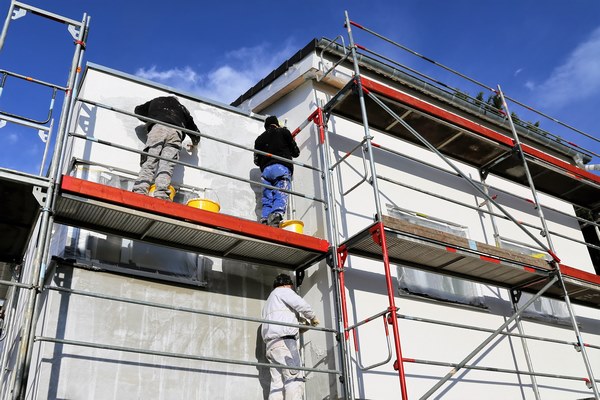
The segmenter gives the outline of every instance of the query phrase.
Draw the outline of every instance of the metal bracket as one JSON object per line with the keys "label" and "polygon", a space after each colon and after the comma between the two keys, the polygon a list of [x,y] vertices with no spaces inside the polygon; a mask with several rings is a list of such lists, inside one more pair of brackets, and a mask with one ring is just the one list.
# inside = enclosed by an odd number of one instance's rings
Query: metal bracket
{"label": "metal bracket", "polygon": [[295,270],[296,280],[296,286],[298,286],[299,287],[302,283],[305,277],[305,270],[297,270],[296,272]]}
{"label": "metal bracket", "polygon": [[11,18],[12,20],[16,20],[20,18],[25,16],[27,14],[27,10],[23,8],[15,8],[13,11],[13,15]]}
{"label": "metal bracket", "polygon": [[372,239],[374,242],[375,243],[380,246],[382,245],[382,239],[381,237],[382,233],[377,225],[376,227],[372,228],[370,232],[371,234]]}
{"label": "metal bracket", "polygon": [[77,27],[72,25],[68,25],[68,31],[71,35],[74,40],[78,40],[79,38],[80,32],[77,28]]}
{"label": "metal bracket", "polygon": [[482,180],[485,181],[487,178],[489,173],[489,169],[487,168],[483,168],[479,170],[479,173]]}
{"label": "metal bracket", "polygon": [[326,264],[331,268],[335,267],[334,266],[334,257],[333,250],[331,247],[330,249],[327,253],[326,258]]}
{"label": "metal bracket", "polygon": [[522,295],[522,291],[519,289],[511,289],[510,292],[512,302],[516,305],[519,302]]}
{"label": "metal bracket", "polygon": [[47,196],[47,192],[43,190],[43,188],[38,186],[34,186],[32,192],[33,195],[38,202],[41,207],[45,207],[46,206]]}

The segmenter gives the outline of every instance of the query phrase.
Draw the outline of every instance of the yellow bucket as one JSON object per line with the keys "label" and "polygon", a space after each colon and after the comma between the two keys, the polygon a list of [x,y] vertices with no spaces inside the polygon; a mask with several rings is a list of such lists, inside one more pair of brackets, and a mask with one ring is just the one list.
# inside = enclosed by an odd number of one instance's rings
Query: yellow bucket
{"label": "yellow bucket", "polygon": [[304,223],[302,221],[298,220],[288,220],[280,223],[280,228],[281,228],[285,230],[294,232],[302,234],[303,232]]}
{"label": "yellow bucket", "polygon": [[198,198],[194,198],[189,200],[186,204],[191,207],[197,208],[208,211],[217,213],[220,211],[220,207],[219,203],[213,201],[208,199]]}
{"label": "yellow bucket", "polygon": [[[175,196],[176,192],[175,188],[171,185],[170,184],[168,188],[169,190],[169,196],[171,200],[173,200]],[[156,184],[152,184],[149,189],[149,195],[153,197],[154,192],[156,188]]]}

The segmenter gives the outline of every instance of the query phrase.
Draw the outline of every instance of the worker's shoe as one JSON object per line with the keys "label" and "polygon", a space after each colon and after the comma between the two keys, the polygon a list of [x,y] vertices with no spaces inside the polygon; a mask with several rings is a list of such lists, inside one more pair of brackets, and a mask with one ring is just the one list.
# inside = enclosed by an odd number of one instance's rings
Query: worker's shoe
{"label": "worker's shoe", "polygon": [[173,201],[169,195],[168,193],[163,192],[157,193],[155,192],[153,196],[155,198],[168,201],[171,202]]}
{"label": "worker's shoe", "polygon": [[281,214],[277,213],[273,213],[269,215],[267,222],[268,225],[274,227],[279,227],[280,224],[283,219],[283,217]]}
{"label": "worker's shoe", "polygon": [[268,225],[268,219],[266,218],[261,218],[259,222],[264,225]]}

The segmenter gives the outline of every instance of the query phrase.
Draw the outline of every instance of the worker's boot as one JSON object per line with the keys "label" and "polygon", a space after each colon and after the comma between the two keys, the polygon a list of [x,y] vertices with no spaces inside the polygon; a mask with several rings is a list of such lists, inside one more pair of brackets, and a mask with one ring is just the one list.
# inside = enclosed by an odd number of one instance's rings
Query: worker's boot
{"label": "worker's boot", "polygon": [[278,213],[273,213],[269,215],[267,222],[268,225],[274,227],[279,227],[280,224],[283,219],[282,215]]}

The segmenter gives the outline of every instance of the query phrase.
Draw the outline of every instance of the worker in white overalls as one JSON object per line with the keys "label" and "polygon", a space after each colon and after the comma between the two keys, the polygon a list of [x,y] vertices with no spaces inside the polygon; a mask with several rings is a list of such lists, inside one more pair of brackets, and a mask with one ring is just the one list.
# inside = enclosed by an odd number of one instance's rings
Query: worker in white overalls
{"label": "worker in white overalls", "polygon": [[[299,329],[294,327],[263,323],[262,328],[262,337],[266,345],[266,356],[269,362],[287,366],[288,368],[270,367],[271,380],[269,400],[302,400],[304,385],[304,374],[300,371],[293,368],[301,366],[301,362],[297,344]],[[316,326],[320,323],[310,305],[293,290],[293,282],[287,274],[279,274],[272,285],[274,289],[269,296],[263,308],[262,318],[269,321],[299,324],[298,315],[309,321],[312,326]]]}

